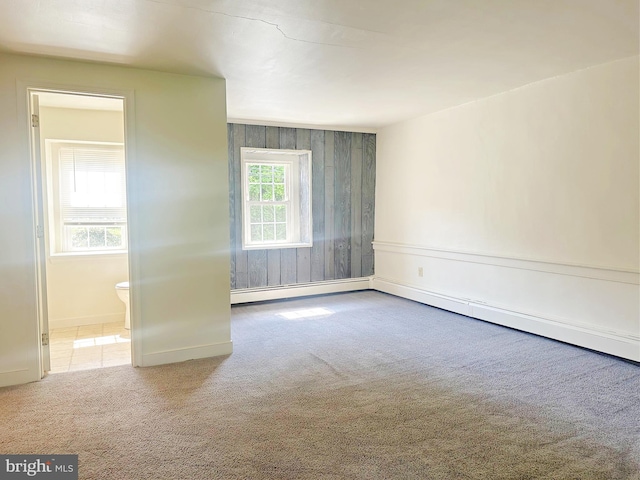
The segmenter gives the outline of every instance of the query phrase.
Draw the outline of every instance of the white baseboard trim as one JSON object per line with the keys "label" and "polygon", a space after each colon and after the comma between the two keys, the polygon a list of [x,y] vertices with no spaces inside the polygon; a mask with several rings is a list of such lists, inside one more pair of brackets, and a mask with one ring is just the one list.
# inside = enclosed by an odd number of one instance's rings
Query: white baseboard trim
{"label": "white baseboard trim", "polygon": [[284,299],[296,297],[365,290],[370,289],[372,277],[361,277],[359,278],[353,278],[301,284],[232,290],[231,293],[231,305],[236,304],[270,300]]}
{"label": "white baseboard trim", "polygon": [[181,362],[189,360],[219,356],[231,354],[233,350],[232,341],[215,344],[152,353],[142,355],[142,367],[161,365]]}
{"label": "white baseboard trim", "polygon": [[373,289],[412,300],[449,311],[467,316],[471,316],[471,311],[467,301],[448,296],[426,291],[421,289],[405,285],[377,277],[374,277],[372,281]]}
{"label": "white baseboard trim", "polygon": [[0,372],[0,388],[8,386],[23,384],[38,381],[42,378],[36,373],[40,370],[33,369],[29,369],[25,368],[11,371]]}
{"label": "white baseboard trim", "polygon": [[489,322],[527,332],[631,360],[640,362],[640,339],[621,332],[602,331],[563,323],[558,321],[507,310],[488,305],[482,305],[462,299],[447,296],[431,292],[378,277],[374,277],[372,281],[373,289],[412,300],[432,306]]}
{"label": "white baseboard trim", "polygon": [[79,326],[105,323],[122,322],[124,327],[124,312],[121,313],[76,317],[49,319],[49,329],[60,328],[66,328]]}

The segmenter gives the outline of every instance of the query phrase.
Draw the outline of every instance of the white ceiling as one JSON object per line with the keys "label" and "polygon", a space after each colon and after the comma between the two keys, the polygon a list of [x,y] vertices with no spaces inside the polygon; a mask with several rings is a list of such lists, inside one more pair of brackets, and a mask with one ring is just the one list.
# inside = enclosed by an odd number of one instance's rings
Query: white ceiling
{"label": "white ceiling", "polygon": [[639,0],[0,0],[0,50],[116,63],[173,72],[226,77],[229,119],[262,123],[307,125],[367,130],[485,97],[539,80],[621,58],[639,54]]}

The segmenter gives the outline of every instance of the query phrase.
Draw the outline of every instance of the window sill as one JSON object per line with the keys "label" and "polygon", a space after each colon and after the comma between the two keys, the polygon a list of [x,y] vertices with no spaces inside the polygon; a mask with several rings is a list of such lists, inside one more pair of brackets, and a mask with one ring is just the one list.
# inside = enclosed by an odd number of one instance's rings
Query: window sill
{"label": "window sill", "polygon": [[107,251],[85,252],[68,252],[51,254],[47,260],[51,263],[65,262],[72,261],[95,261],[104,260],[106,261],[115,259],[126,258],[129,253],[125,250],[119,250],[115,251]]}
{"label": "window sill", "polygon": [[302,248],[310,248],[314,245],[311,243],[295,243],[297,244],[290,243],[285,244],[273,244],[251,245],[243,245],[241,250],[260,250],[279,249]]}

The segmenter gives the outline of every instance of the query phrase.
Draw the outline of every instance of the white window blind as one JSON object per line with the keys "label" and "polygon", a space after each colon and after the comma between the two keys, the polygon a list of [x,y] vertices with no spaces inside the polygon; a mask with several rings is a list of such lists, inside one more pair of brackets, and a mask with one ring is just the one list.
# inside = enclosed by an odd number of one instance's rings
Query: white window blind
{"label": "white window blind", "polygon": [[124,153],[122,146],[84,146],[65,145],[60,147],[59,152],[60,184],[60,211],[62,223],[66,225],[97,224],[119,224],[126,223],[126,191]]}

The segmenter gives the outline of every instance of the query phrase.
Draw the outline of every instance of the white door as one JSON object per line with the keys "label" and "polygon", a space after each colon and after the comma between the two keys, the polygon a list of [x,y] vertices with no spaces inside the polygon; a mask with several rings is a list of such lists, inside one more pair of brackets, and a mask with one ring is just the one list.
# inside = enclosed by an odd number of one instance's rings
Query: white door
{"label": "white door", "polygon": [[[0,333],[0,353],[3,359],[0,374],[0,386],[5,386],[32,382],[43,377],[43,372],[40,327],[41,317],[33,319],[38,321],[11,321],[15,314],[17,319],[24,316],[25,305],[32,306],[31,292],[35,293],[38,289],[30,290],[26,296],[23,290],[13,295],[13,288],[17,289],[17,285],[5,282],[1,293],[2,303],[3,324]],[[32,130],[29,136],[33,146],[33,132],[34,128],[30,127],[31,121],[32,108],[27,87],[20,89],[23,101],[18,102],[18,116],[21,128]],[[31,192],[33,209],[31,217],[33,224],[33,236],[28,243],[28,249],[32,249],[37,242],[36,227],[38,223],[36,208],[38,194],[36,186],[35,161],[31,158],[32,185]],[[41,301],[46,302],[46,298],[39,298],[38,311],[32,311],[37,315],[43,311]],[[3,177],[2,186],[9,184],[11,180]],[[29,267],[41,267],[41,263],[33,264],[29,263]],[[11,251],[3,259],[11,258]],[[23,250],[17,249],[17,253],[24,254]],[[36,101],[35,112],[36,116],[38,106]],[[37,277],[42,273],[38,270]],[[17,189],[10,189],[14,193]],[[3,267],[9,266],[3,263]]]}
{"label": "white door", "polygon": [[46,280],[46,257],[45,252],[43,179],[39,116],[39,98],[37,92],[30,92],[31,126],[31,149],[32,153],[36,231],[36,250],[38,305],[38,315],[41,343],[41,378],[50,368],[49,331]]}

